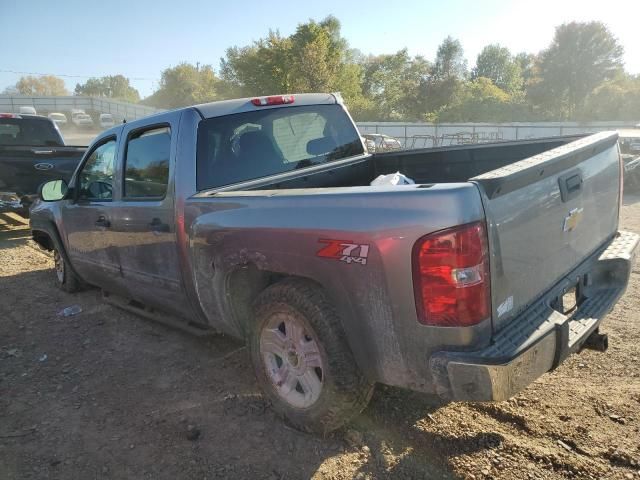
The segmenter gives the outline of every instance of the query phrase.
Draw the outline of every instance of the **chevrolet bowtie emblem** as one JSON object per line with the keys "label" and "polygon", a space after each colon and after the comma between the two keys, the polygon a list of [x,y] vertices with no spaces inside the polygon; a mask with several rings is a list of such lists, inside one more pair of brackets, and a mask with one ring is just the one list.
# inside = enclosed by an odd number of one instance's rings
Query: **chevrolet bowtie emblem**
{"label": "chevrolet bowtie emblem", "polygon": [[575,208],[570,211],[568,215],[564,218],[563,229],[564,232],[568,232],[574,230],[582,218],[583,214],[583,207],[579,208]]}

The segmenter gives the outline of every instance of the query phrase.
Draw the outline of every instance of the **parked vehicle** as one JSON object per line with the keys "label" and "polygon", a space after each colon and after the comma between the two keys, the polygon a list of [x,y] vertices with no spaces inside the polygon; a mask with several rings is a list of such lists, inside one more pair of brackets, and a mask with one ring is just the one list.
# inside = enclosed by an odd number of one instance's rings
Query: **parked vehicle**
{"label": "parked vehicle", "polygon": [[19,109],[19,113],[23,115],[37,115],[37,113],[34,107],[30,106],[20,106]]}
{"label": "parked vehicle", "polygon": [[11,210],[26,216],[30,205],[37,194],[38,186],[47,181],[61,178],[69,180],[85,150],[84,147],[65,146],[61,135],[54,122],[46,117],[5,113],[0,113],[0,190],[6,198],[15,199],[10,202],[2,202],[3,211]]}
{"label": "parked vehicle", "polygon": [[62,128],[66,127],[67,123],[67,118],[65,114],[61,113],[48,113],[48,118],[52,120],[59,128]]}
{"label": "parked vehicle", "polygon": [[115,123],[112,114],[107,113],[103,113],[102,115],[101,113],[99,119],[100,127],[104,129],[113,127]]}
{"label": "parked vehicle", "polygon": [[372,142],[374,146],[372,150],[370,147],[371,143],[367,144],[368,150],[371,153],[377,152],[378,153],[389,151],[402,149],[402,145],[399,140],[395,138],[388,135],[382,134],[364,134],[363,137],[368,141]]}
{"label": "parked vehicle", "polygon": [[73,113],[72,116],[72,121],[75,126],[79,128],[89,128],[93,127],[94,123],[90,115],[83,113]]}
{"label": "parked vehicle", "polygon": [[[461,401],[500,401],[508,398],[582,348],[607,349],[607,336],[599,332],[600,323],[626,289],[639,235],[617,231],[622,179],[616,132],[370,154],[338,95],[304,94],[224,101],[170,111],[117,126],[97,136],[71,180],[52,181],[42,186],[41,199],[30,211],[34,241],[54,252],[56,278],[61,289],[74,292],[85,283],[102,287],[106,300],[146,316],[184,319],[184,327],[199,332],[211,329],[246,340],[257,379],[277,411],[302,430],[323,432],[337,428],[367,405],[375,383],[399,386]],[[416,184],[370,186],[373,179],[399,171]]]}

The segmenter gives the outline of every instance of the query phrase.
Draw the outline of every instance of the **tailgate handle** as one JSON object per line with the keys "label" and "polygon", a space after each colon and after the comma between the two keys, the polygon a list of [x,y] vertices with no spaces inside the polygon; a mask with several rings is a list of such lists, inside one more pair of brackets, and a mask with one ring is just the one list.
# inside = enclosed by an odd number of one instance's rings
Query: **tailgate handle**
{"label": "tailgate handle", "polygon": [[562,201],[566,202],[580,194],[582,187],[583,181],[581,173],[574,171],[562,176],[558,179]]}

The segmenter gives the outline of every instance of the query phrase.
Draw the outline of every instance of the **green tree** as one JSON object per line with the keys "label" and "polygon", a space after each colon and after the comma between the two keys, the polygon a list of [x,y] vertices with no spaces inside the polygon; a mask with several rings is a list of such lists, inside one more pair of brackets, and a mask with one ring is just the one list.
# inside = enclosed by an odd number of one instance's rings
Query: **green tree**
{"label": "green tree", "polygon": [[523,90],[528,85],[531,79],[535,74],[535,68],[536,56],[533,54],[525,52],[520,52],[514,57],[514,61],[519,65],[521,71],[523,82]]}
{"label": "green tree", "polygon": [[340,91],[354,113],[362,110],[365,106],[366,102],[361,92],[362,67],[354,61],[354,57],[346,41],[340,34],[340,22],[334,17],[330,16],[319,22],[313,21],[298,25],[295,33],[287,37],[283,37],[277,32],[270,31],[267,37],[245,47],[232,47],[227,49],[225,57],[221,61],[221,90],[224,96],[249,96],[291,92],[305,92]]}
{"label": "green tree", "polygon": [[508,49],[497,44],[485,46],[477,58],[476,65],[472,72],[472,78],[475,79],[482,77],[490,79],[498,87],[506,92],[513,93],[522,90],[523,82],[522,71],[519,63],[515,61]]}
{"label": "green tree", "polygon": [[571,118],[583,105],[588,95],[597,87],[603,83],[614,78],[622,69],[623,48],[603,23],[594,21],[585,23],[574,22],[562,25],[556,28],[554,39],[549,47],[540,54],[537,67],[539,77],[534,79],[529,89],[529,99],[560,119]]}
{"label": "green tree", "polygon": [[465,85],[458,98],[456,103],[445,106],[438,112],[437,120],[441,122],[504,122],[518,120],[522,121],[530,119],[530,114],[526,105],[515,97],[495,85],[491,78],[479,77]]}
{"label": "green tree", "polygon": [[443,80],[451,78],[463,79],[467,77],[467,62],[464,56],[464,51],[459,40],[453,38],[449,35],[438,47],[433,73],[436,80]]}
{"label": "green tree", "polygon": [[606,82],[595,88],[587,98],[584,105],[581,110],[577,115],[579,119],[588,121],[599,120],[636,121],[640,118],[640,76],[633,76],[625,74],[620,74],[616,79]]}
{"label": "green tree", "polygon": [[211,65],[200,66],[181,62],[178,66],[166,68],[162,73],[159,88],[150,96],[144,99],[141,103],[161,108],[175,108],[214,101],[218,98],[216,89],[218,82]]}
{"label": "green tree", "polygon": [[90,78],[83,84],[77,84],[75,88],[75,95],[81,95],[112,98],[135,103],[140,100],[139,92],[130,85],[130,80],[122,75],[115,75],[113,76],[105,76],[98,78]]}
{"label": "green tree", "polygon": [[464,57],[464,52],[461,43],[449,36],[439,45],[430,80],[423,85],[421,89],[424,100],[424,109],[427,113],[425,118],[432,120],[437,117],[437,111],[448,105],[452,105],[458,103],[463,92],[468,74],[466,61]]}
{"label": "green tree", "polygon": [[425,112],[424,89],[430,78],[431,67],[429,62],[422,57],[411,58],[405,48],[394,54],[374,56],[369,57],[363,62],[364,72],[362,84],[363,95],[372,101],[372,111],[368,114],[376,120],[389,120],[420,119]]}
{"label": "green tree", "polygon": [[66,88],[63,80],[58,77],[51,75],[46,75],[44,76],[24,76],[19,79],[15,86],[15,88],[19,94],[27,95],[65,96],[69,94]]}

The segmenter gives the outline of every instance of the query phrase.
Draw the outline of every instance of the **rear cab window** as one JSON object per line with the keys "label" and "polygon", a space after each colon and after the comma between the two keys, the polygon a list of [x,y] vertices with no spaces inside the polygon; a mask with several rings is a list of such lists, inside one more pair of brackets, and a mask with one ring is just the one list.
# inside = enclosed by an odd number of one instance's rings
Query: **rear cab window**
{"label": "rear cab window", "polygon": [[197,162],[197,189],[201,190],[229,185],[339,160],[364,153],[359,134],[341,105],[316,105],[259,110],[207,119],[200,122],[198,129]]}
{"label": "rear cab window", "polygon": [[64,142],[52,121],[42,118],[22,118],[0,117],[0,146],[63,146]]}

